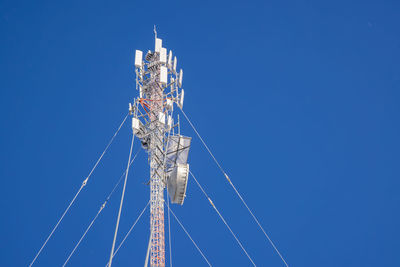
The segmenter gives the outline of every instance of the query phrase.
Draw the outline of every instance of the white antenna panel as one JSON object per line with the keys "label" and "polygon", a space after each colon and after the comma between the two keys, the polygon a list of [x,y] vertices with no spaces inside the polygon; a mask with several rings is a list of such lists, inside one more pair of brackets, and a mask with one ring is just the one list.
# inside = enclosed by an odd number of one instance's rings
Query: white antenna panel
{"label": "white antenna panel", "polygon": [[177,62],[177,59],[175,55],[174,59],[173,68],[173,69],[176,73]]}
{"label": "white antenna panel", "polygon": [[166,102],[166,108],[169,110],[173,110],[173,101],[171,99],[167,99]]}
{"label": "white antenna panel", "polygon": [[159,114],[159,121],[163,124],[165,124],[165,114],[161,112]]}
{"label": "white antenna panel", "polygon": [[142,62],[143,52],[139,50],[136,50],[135,53],[135,67],[142,67]]}
{"label": "white antenna panel", "polygon": [[161,52],[162,44],[162,39],[156,38],[155,45],[155,52],[159,52],[159,53]]}
{"label": "white antenna panel", "polygon": [[160,69],[160,82],[163,84],[167,84],[168,80],[168,71],[167,67],[163,66],[161,66]]}
{"label": "white antenna panel", "polygon": [[160,62],[164,64],[165,64],[167,60],[167,49],[165,48],[161,48],[160,57]]}
{"label": "white antenna panel", "polygon": [[180,103],[180,107],[183,108],[184,96],[184,90],[183,88],[181,92]]}
{"label": "white antenna panel", "polygon": [[172,64],[172,52],[170,49],[168,57],[168,64],[167,64],[170,68]]}
{"label": "white antenna panel", "polygon": [[143,98],[143,94],[142,87],[139,87],[139,92],[140,98]]}
{"label": "white antenna panel", "polygon": [[181,68],[180,70],[178,84],[178,86],[181,87],[182,86],[183,76],[183,71]]}
{"label": "white antenna panel", "polygon": [[132,119],[132,129],[134,134],[136,135],[140,130],[140,124],[139,119],[138,119],[134,117]]}

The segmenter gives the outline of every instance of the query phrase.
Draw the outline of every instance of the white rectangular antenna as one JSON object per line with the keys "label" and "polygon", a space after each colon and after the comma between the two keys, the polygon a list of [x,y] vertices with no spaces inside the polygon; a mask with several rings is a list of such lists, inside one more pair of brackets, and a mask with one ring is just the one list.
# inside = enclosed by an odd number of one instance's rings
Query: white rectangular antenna
{"label": "white rectangular antenna", "polygon": [[171,110],[173,110],[173,101],[171,99],[167,99],[166,102],[166,109]]}
{"label": "white rectangular antenna", "polygon": [[168,67],[172,67],[172,50],[169,51],[168,60],[168,65],[167,63]]}
{"label": "white rectangular antenna", "polygon": [[184,94],[184,90],[183,88],[181,92],[180,103],[180,107],[183,108]]}
{"label": "white rectangular antenna", "polygon": [[166,63],[167,59],[167,49],[165,48],[161,48],[160,55],[160,62],[164,64]]}
{"label": "white rectangular antenna", "polygon": [[132,117],[132,125],[133,133],[136,134],[140,131],[140,124],[139,119],[138,119],[134,117]]}
{"label": "white rectangular antenna", "polygon": [[174,59],[173,68],[173,69],[176,73],[177,62],[177,59],[175,55]]}
{"label": "white rectangular antenna", "polygon": [[178,86],[181,87],[182,86],[183,76],[183,71],[181,68],[180,70],[178,84]]}
{"label": "white rectangular antenna", "polygon": [[167,67],[163,66],[161,66],[160,69],[160,82],[163,84],[167,84],[168,82],[168,71]]}
{"label": "white rectangular antenna", "polygon": [[135,53],[135,67],[142,67],[142,62],[143,52],[139,50],[136,50]]}
{"label": "white rectangular antenna", "polygon": [[162,46],[162,39],[156,38],[155,43],[155,52],[159,52],[160,53]]}
{"label": "white rectangular antenna", "polygon": [[159,115],[159,121],[163,124],[165,124],[165,114],[162,112],[160,112]]}

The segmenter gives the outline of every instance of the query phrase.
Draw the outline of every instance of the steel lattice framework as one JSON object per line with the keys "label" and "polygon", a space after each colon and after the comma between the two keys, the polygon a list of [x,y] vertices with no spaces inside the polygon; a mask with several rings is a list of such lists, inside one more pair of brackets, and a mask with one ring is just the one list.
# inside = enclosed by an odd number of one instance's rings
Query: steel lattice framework
{"label": "steel lattice framework", "polygon": [[135,99],[134,104],[130,106],[130,111],[133,116],[132,123],[133,132],[141,141],[143,146],[149,154],[150,176],[150,266],[165,266],[165,245],[164,210],[164,192],[170,172],[167,168],[172,166],[166,163],[169,137],[174,134],[175,128],[179,128],[179,123],[174,125],[173,118],[173,107],[175,103],[182,107],[184,93],[181,89],[183,73],[181,69],[179,73],[176,70],[177,61],[176,57],[172,58],[172,50],[167,56],[167,49],[162,47],[162,40],[155,37],[155,51],[148,51],[143,60],[143,55],[141,51],[136,50],[135,60],[136,82],[136,88],[140,93],[139,97]]}
{"label": "steel lattice framework", "polygon": [[150,224],[152,228],[150,266],[165,266],[165,246],[164,223],[164,199],[163,197],[165,176],[163,162],[164,141],[166,132],[164,125],[162,125],[155,114],[160,114],[163,110],[163,95],[162,88],[159,84],[159,74],[159,67],[153,73],[154,79],[149,85],[150,90],[147,94],[149,98],[149,104],[150,112],[149,117],[151,122],[150,127],[151,132],[150,137],[150,146],[149,150],[150,158],[150,207],[151,213]]}

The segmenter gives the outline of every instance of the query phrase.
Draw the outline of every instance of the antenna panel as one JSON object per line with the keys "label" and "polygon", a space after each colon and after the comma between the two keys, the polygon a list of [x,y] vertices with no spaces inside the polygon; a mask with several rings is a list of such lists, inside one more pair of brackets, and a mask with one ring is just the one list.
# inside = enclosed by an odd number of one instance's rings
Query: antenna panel
{"label": "antenna panel", "polygon": [[135,134],[139,133],[140,129],[140,124],[139,119],[138,119],[134,117],[132,119],[132,126],[133,134],[137,135]]}
{"label": "antenna panel", "polygon": [[159,121],[163,124],[165,124],[165,114],[162,112],[160,112],[159,115]]}
{"label": "antenna panel", "polygon": [[160,69],[160,82],[163,84],[167,84],[168,80],[168,70],[165,66],[161,66]]}
{"label": "antenna panel", "polygon": [[180,70],[178,84],[178,86],[181,87],[182,86],[183,76],[183,71],[181,68]]}
{"label": "antenna panel", "polygon": [[173,110],[173,101],[171,99],[167,99],[166,102],[166,109],[171,110]]}
{"label": "antenna panel", "polygon": [[169,51],[168,60],[168,64],[167,64],[170,68],[172,65],[172,50]]}
{"label": "antenna panel", "polygon": [[162,44],[162,39],[156,38],[155,43],[155,52],[159,52],[159,53],[161,52]]}
{"label": "antenna panel", "polygon": [[136,50],[135,53],[135,67],[142,67],[142,64],[143,52],[139,50]]}
{"label": "antenna panel", "polygon": [[176,73],[177,62],[177,59],[175,55],[174,59],[173,68],[173,69]]}
{"label": "antenna panel", "polygon": [[164,64],[165,64],[167,60],[167,49],[165,48],[161,48],[160,57],[160,62]]}
{"label": "antenna panel", "polygon": [[184,96],[184,90],[183,88],[181,92],[180,103],[180,107],[183,108]]}

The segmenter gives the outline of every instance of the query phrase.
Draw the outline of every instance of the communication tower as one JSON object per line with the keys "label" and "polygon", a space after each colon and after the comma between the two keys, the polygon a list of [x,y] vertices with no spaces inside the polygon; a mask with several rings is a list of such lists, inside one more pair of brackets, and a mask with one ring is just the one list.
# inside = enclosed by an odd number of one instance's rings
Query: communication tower
{"label": "communication tower", "polygon": [[[204,254],[169,206],[169,201],[175,204],[183,205],[185,197],[189,173],[215,212],[234,238],[253,266],[257,266],[242,243],[224,218],[219,210],[193,174],[189,171],[188,156],[192,138],[180,135],[180,124],[179,117],[174,118],[174,107],[178,107],[223,175],[266,238],[286,266],[289,266],[229,177],[183,110],[184,92],[182,88],[183,76],[183,69],[177,70],[177,59],[172,52],[162,46],[162,40],[158,38],[155,30],[155,44],[154,51],[150,50],[144,55],[142,51],[136,49],[135,57],[136,88],[139,94],[129,106],[129,111],[96,162],[86,178],[35,256],[29,266],[32,266],[60,224],[79,195],[86,186],[91,176],[128,117],[132,115],[132,128],[133,134],[127,169],[118,181],[69,255],[62,266],[66,266],[74,253],[105,207],[117,187],[125,176],[110,256],[107,267],[112,267],[112,260],[146,209],[150,204],[150,237],[145,262],[145,267],[150,263],[150,267],[165,267],[166,263],[165,256],[164,195],[165,189],[167,189],[167,196],[168,222],[170,212],[184,231],[208,265],[212,266]],[[143,148],[147,152],[150,169],[149,183],[150,189],[150,198],[147,204],[114,252],[129,169],[137,154],[131,159],[134,136],[139,139]],[[169,247],[170,257],[170,266],[172,266],[172,259],[171,247]]]}
{"label": "communication tower", "polygon": [[184,92],[182,88],[183,70],[177,70],[177,60],[170,49],[167,54],[167,49],[162,46],[162,41],[156,34],[154,51],[149,50],[144,57],[142,51],[136,49],[135,56],[136,88],[140,94],[128,108],[132,117],[132,126],[133,134],[140,139],[143,148],[147,151],[150,168],[150,239],[149,243],[150,255],[150,266],[159,267],[165,266],[165,242],[164,219],[164,189],[167,188],[172,203],[183,205],[188,180],[189,168],[187,161],[190,146],[191,138],[180,135],[179,119],[174,119],[173,114],[174,104],[182,108],[184,99]]}

